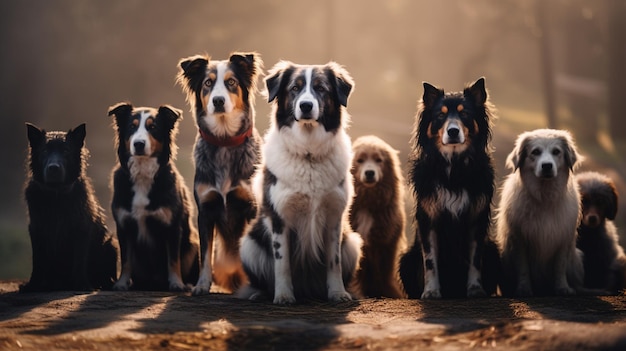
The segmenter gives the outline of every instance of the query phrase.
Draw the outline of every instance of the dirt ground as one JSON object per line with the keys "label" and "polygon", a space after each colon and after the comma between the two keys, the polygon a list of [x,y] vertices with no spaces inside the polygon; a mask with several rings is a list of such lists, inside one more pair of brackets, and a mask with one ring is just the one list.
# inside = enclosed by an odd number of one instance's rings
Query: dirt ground
{"label": "dirt ground", "polygon": [[312,302],[285,307],[267,303],[243,301],[224,294],[194,297],[184,293],[150,292],[65,292],[17,294],[18,282],[1,282],[0,287],[0,350],[289,350],[336,350],[435,349],[439,350],[480,349],[626,350],[626,296],[509,299],[497,298],[431,301],[382,299],[368,299],[337,304]]}

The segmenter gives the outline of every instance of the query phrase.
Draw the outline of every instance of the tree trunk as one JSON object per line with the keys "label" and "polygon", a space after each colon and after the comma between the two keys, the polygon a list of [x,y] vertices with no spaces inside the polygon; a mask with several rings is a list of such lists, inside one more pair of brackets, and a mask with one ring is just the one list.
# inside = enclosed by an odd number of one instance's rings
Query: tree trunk
{"label": "tree trunk", "polygon": [[620,0],[610,0],[608,8],[609,14],[608,27],[609,31],[608,36],[608,68],[607,72],[608,86],[608,105],[609,127],[610,134],[613,139],[617,139],[624,138],[624,131],[626,131],[626,119],[624,115],[626,114],[626,43],[623,38],[626,34],[626,1]]}

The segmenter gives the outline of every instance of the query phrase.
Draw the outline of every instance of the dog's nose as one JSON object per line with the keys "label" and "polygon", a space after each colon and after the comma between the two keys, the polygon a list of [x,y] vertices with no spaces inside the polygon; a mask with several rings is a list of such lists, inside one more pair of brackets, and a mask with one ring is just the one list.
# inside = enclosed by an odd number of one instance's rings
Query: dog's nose
{"label": "dog's nose", "polygon": [[307,113],[311,112],[311,111],[313,107],[313,103],[311,102],[306,101],[300,103],[300,108],[303,113]]}
{"label": "dog's nose", "polygon": [[546,171],[551,171],[553,167],[552,163],[543,163],[541,166],[543,171],[545,172]]}
{"label": "dog's nose", "polygon": [[587,218],[588,225],[592,227],[598,225],[599,223],[599,217],[596,215],[589,215]]}
{"label": "dog's nose", "polygon": [[459,134],[460,130],[458,128],[454,127],[450,128],[449,128],[447,132],[450,137],[453,138],[457,138]]}
{"label": "dog's nose", "polygon": [[365,171],[365,176],[368,181],[373,181],[375,176],[375,172],[372,170],[369,170]]}
{"label": "dog's nose", "polygon": [[60,164],[56,163],[52,163],[47,166],[44,174],[46,181],[50,183],[61,182],[63,178],[63,170]]}
{"label": "dog's nose", "polygon": [[225,102],[225,98],[220,96],[213,98],[213,104],[216,108],[220,108],[224,106]]}
{"label": "dog's nose", "polygon": [[144,153],[145,145],[145,141],[135,141],[133,144],[135,151],[136,154],[142,154]]}

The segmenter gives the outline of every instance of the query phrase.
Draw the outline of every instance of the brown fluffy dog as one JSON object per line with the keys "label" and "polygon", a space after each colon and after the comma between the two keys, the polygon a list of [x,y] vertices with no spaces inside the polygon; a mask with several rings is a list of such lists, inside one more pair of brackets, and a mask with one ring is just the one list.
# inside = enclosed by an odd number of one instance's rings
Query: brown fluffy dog
{"label": "brown fluffy dog", "polygon": [[404,234],[405,225],[404,192],[402,187],[404,183],[397,151],[376,136],[365,136],[357,139],[353,145],[354,154],[351,171],[354,179],[355,197],[350,212],[350,221],[353,229],[361,235],[364,241],[363,254],[360,265],[360,269],[357,273],[357,283],[362,294],[368,297],[387,297],[398,298],[403,297],[398,275],[398,256],[406,245]]}

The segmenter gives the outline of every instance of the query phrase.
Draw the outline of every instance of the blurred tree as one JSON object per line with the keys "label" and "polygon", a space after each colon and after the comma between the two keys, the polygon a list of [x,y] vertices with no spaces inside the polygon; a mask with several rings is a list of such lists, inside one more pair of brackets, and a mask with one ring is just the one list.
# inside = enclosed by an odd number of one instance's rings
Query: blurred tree
{"label": "blurred tree", "polygon": [[620,0],[610,0],[607,2],[608,16],[608,76],[608,102],[609,130],[613,139],[623,139],[626,128],[626,118],[623,117],[626,110],[626,44],[623,37],[626,33],[626,1]]}

